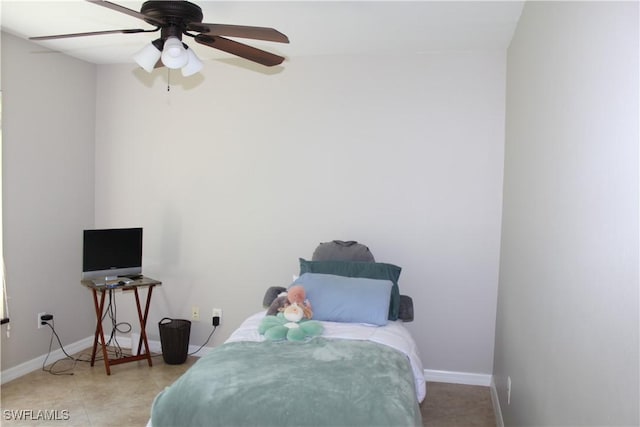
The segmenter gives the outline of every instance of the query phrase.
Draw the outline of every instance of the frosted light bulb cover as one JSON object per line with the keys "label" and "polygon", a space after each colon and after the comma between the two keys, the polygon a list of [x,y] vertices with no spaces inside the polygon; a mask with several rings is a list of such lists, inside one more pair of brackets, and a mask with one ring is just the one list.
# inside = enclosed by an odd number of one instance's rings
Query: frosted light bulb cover
{"label": "frosted light bulb cover", "polygon": [[190,76],[198,72],[203,68],[203,64],[192,49],[187,49],[188,61],[186,65],[182,69],[182,75],[186,77]]}
{"label": "frosted light bulb cover", "polygon": [[165,42],[161,57],[162,59],[162,63],[167,67],[171,69],[176,69],[181,68],[187,64],[189,57],[181,42],[178,38],[171,36]]}
{"label": "frosted light bulb cover", "polygon": [[150,73],[153,71],[154,67],[158,60],[161,56],[161,52],[151,43],[149,43],[133,56],[134,61],[141,67]]}

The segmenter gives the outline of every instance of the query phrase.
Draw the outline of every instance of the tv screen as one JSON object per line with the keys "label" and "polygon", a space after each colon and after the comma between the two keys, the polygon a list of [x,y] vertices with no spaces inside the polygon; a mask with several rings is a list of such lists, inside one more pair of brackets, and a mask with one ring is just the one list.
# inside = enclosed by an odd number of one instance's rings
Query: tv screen
{"label": "tv screen", "polygon": [[115,280],[118,276],[136,275],[142,273],[142,228],[116,228],[110,229],[84,230],[83,243],[83,260],[82,279],[91,279],[95,281],[101,281]]}

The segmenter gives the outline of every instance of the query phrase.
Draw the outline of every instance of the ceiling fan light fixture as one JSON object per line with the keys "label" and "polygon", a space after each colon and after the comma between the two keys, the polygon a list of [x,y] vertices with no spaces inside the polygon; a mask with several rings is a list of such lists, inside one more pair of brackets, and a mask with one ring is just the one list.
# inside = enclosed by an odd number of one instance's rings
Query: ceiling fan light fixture
{"label": "ceiling fan light fixture", "polygon": [[137,64],[149,73],[153,71],[155,65],[161,56],[161,52],[153,43],[149,43],[133,56],[133,58]]}
{"label": "ceiling fan light fixture", "polygon": [[193,50],[189,48],[186,49],[188,57],[188,62],[181,70],[183,76],[186,77],[190,76],[198,72],[203,68],[203,64],[201,60],[197,56]]}
{"label": "ceiling fan light fixture", "polygon": [[34,37],[28,37],[32,40],[47,40],[110,34],[150,33],[160,31],[161,37],[155,40],[133,56],[134,60],[150,74],[155,68],[162,66],[172,69],[184,68],[183,75],[187,76],[197,73],[204,65],[181,41],[183,34],[192,37],[198,43],[268,67],[280,65],[286,58],[225,37],[245,38],[283,43],[289,43],[288,37],[273,28],[241,25],[216,24],[203,22],[202,8],[188,1],[145,0],[139,12],[110,1],[98,0],[88,0],[94,4],[140,19],[156,28],[147,30],[138,28],[119,29]]}
{"label": "ceiling fan light fixture", "polygon": [[162,62],[165,66],[171,69],[176,69],[184,67],[189,62],[189,56],[181,40],[173,36],[171,36],[166,39],[161,56]]}

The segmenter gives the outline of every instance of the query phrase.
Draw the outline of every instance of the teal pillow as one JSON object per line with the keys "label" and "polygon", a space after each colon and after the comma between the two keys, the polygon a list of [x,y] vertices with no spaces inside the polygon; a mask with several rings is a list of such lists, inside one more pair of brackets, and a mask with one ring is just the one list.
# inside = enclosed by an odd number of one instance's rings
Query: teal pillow
{"label": "teal pillow", "polygon": [[346,261],[308,261],[300,258],[300,275],[307,273],[312,273],[331,274],[346,277],[356,277],[372,279],[391,280],[392,284],[388,317],[389,320],[397,320],[399,315],[400,303],[400,296],[398,282],[401,271],[401,267],[392,264],[372,262]]}
{"label": "teal pillow", "polygon": [[304,286],[306,295],[312,306],[314,320],[321,320],[348,323],[363,323],[381,326],[387,325],[388,320],[388,312],[390,301],[390,290],[393,285],[390,280],[384,280],[354,277],[348,277],[330,274],[304,273],[292,283]]}

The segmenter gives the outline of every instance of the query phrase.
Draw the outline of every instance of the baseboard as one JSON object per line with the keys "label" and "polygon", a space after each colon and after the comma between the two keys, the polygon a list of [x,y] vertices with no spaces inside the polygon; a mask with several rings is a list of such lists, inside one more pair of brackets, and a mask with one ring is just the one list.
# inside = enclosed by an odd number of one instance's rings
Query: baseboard
{"label": "baseboard", "polygon": [[502,415],[500,403],[494,377],[492,375],[490,387],[492,403],[493,405],[496,422],[497,427],[504,427],[504,421]]}
{"label": "baseboard", "polygon": [[443,382],[447,383],[471,385],[490,386],[492,379],[492,375],[488,374],[483,374],[449,371],[433,370],[425,369],[424,372],[425,380],[428,382]]}
{"label": "baseboard", "polygon": [[[5,383],[20,377],[36,370],[41,369],[44,363],[50,364],[58,360],[65,358],[66,356],[60,348],[48,354],[48,359],[46,354],[33,359],[11,368],[5,370],[0,373],[0,384],[5,384]],[[69,354],[73,354],[91,347],[93,344],[94,337],[91,336],[65,346],[65,351]]]}

